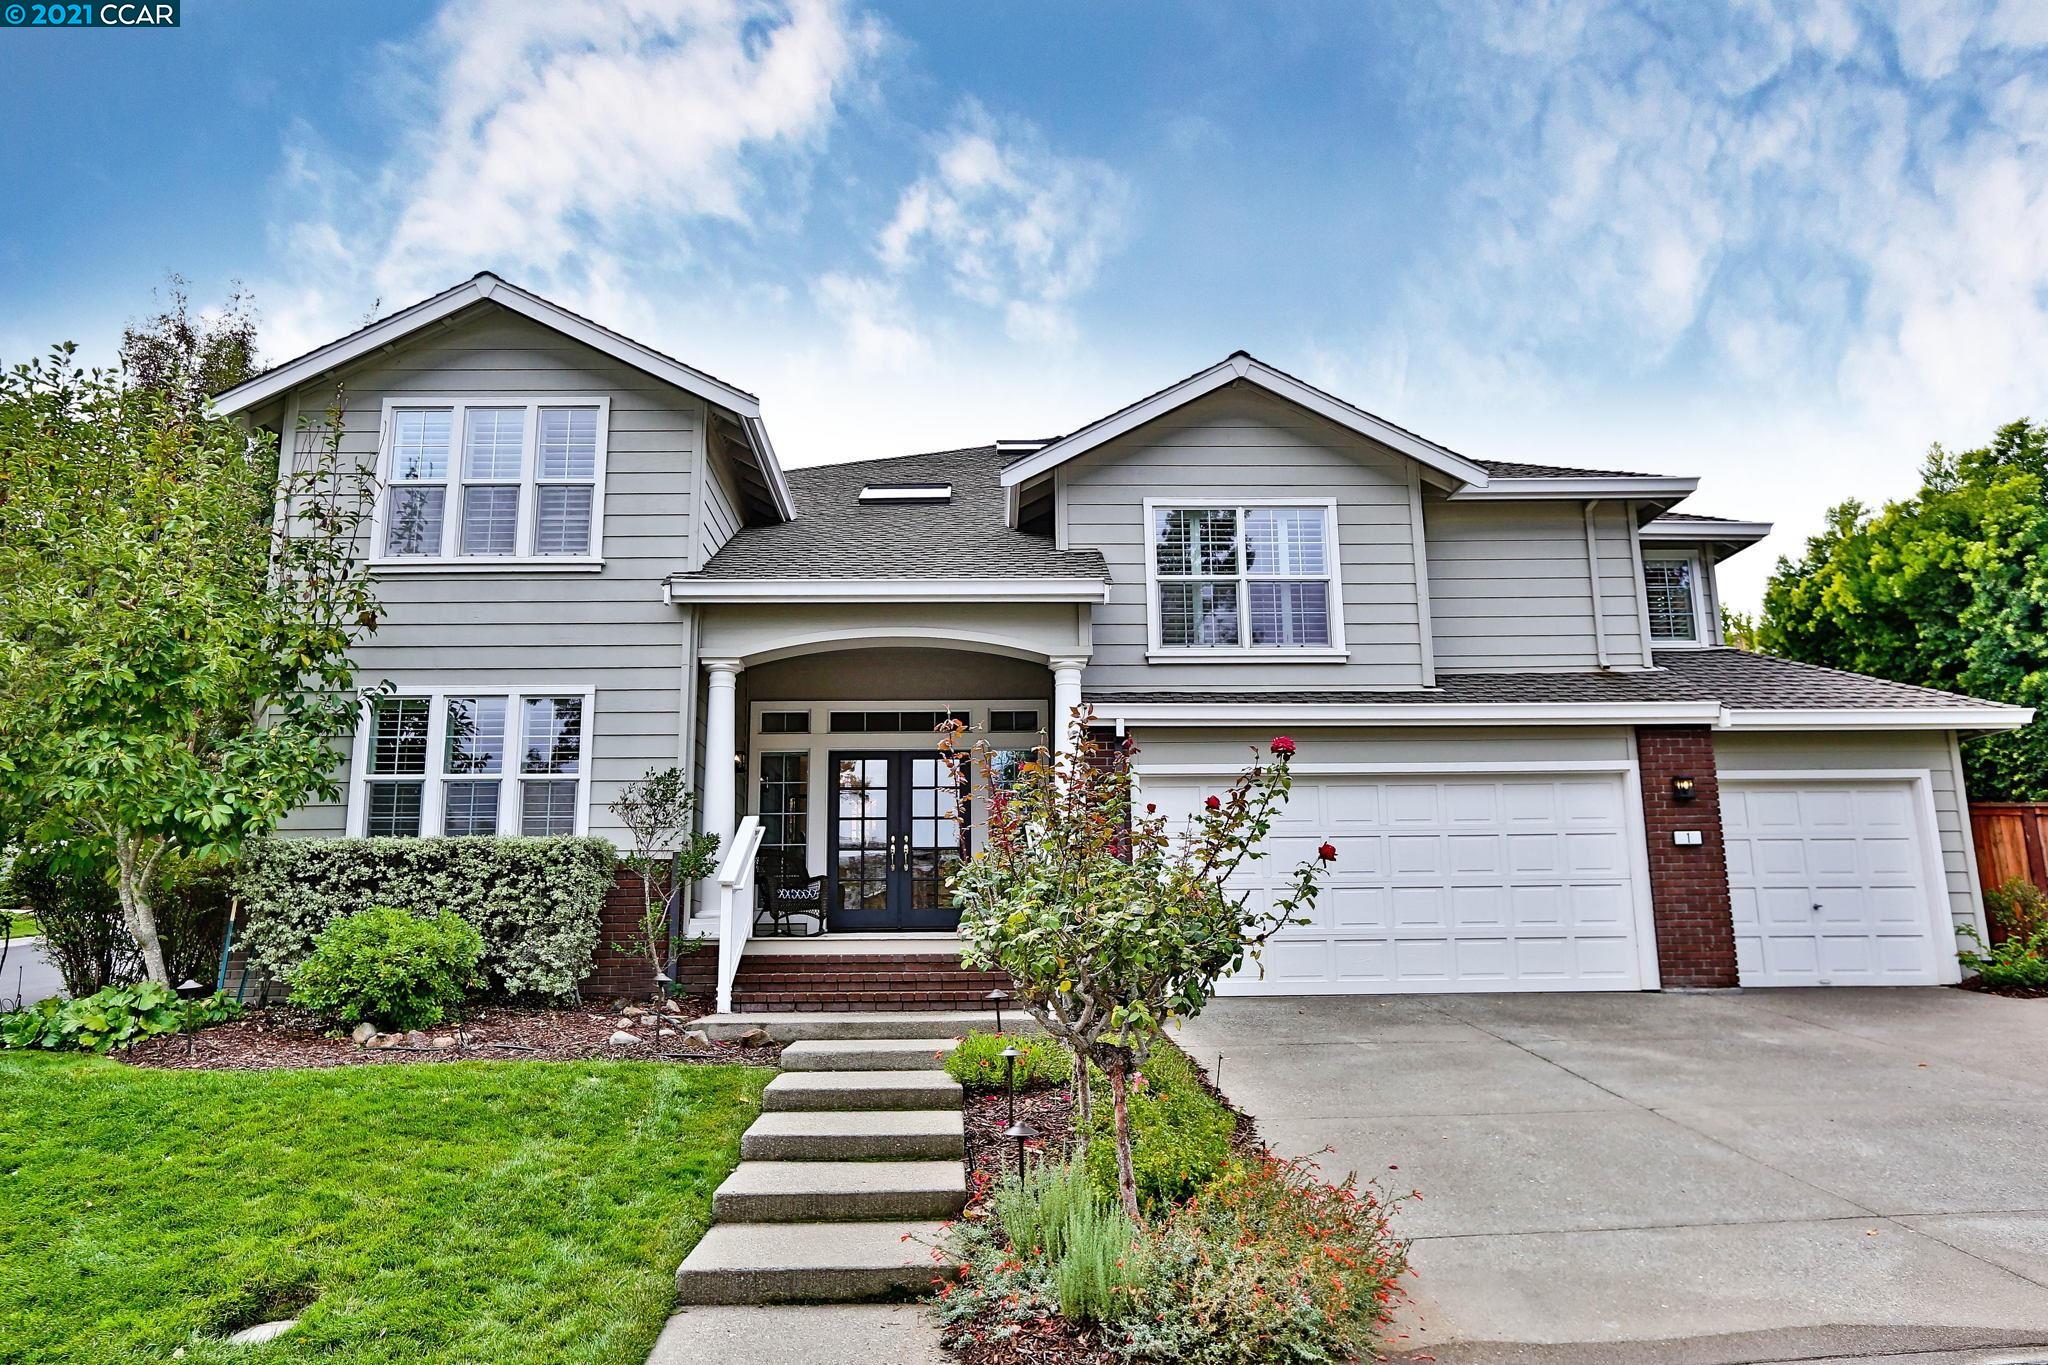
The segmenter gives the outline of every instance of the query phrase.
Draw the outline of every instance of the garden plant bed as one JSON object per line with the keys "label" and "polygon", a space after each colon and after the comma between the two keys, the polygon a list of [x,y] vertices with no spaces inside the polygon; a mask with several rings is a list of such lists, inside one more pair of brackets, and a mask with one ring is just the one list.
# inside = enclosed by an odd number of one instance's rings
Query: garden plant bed
{"label": "garden plant bed", "polygon": [[[699,1043],[686,1052],[682,1032],[707,1010],[687,1000],[667,1016],[671,1032],[661,1038],[638,1017],[594,1005],[563,1008],[484,1006],[464,1015],[459,1037],[453,1020],[389,1047],[365,1047],[344,1032],[290,1006],[274,1005],[251,1010],[245,1018],[190,1035],[150,1038],[114,1056],[133,1065],[165,1069],[242,1070],[457,1061],[561,1061],[622,1060],[775,1065],[780,1049],[771,1044],[751,1047],[737,1042]],[[622,1029],[642,1039],[634,1045],[610,1041]]]}
{"label": "garden plant bed", "polygon": [[[1359,1215],[1348,1194],[1323,1184],[1310,1163],[1275,1161],[1246,1115],[1220,1096],[1200,1066],[1170,1042],[1157,1042],[1133,1101],[1141,1191],[1153,1223],[1152,1254],[1186,1232],[1170,1232],[1197,1204],[1240,1201],[1244,1171],[1284,1172],[1322,1195],[1289,1195],[1301,1201],[1289,1218],[1308,1235],[1248,1279],[1235,1280],[1235,1293],[1285,1292],[1295,1267],[1357,1265],[1339,1245],[1334,1263],[1317,1261],[1325,1216],[1335,1225]],[[1031,1282],[1008,1238],[1013,1225],[1003,1201],[1017,1196],[1000,1188],[1016,1174],[1016,1140],[1004,1136],[1013,1109],[1008,1092],[971,1065],[965,1103],[969,1197],[960,1236],[978,1249],[959,1280],[941,1286],[936,1307],[951,1354],[968,1365],[1103,1365],[1125,1359],[1127,1325],[1104,1328],[1070,1319]],[[1108,1179],[1108,1147],[1100,1129],[1091,1147],[1076,1125],[1072,1086],[1044,1082],[1042,1065],[1036,1087],[1017,1090],[1016,1116],[1041,1134],[1026,1145],[1026,1169],[1040,1175],[1078,1156],[1093,1179]],[[1238,1237],[1263,1222],[1255,1215],[1249,1224],[1228,1224],[1203,1236],[1198,1246],[1243,1246]],[[1240,1351],[1277,1347],[1273,1339],[1247,1335],[1240,1321],[1230,1359],[1248,1359]],[[1185,1349],[1156,1338],[1138,1350],[1143,1359],[1179,1359]],[[1376,1244],[1391,1263],[1389,1286],[1403,1264],[1399,1243],[1382,1235]],[[1098,1075],[1098,1122],[1110,1102]]]}
{"label": "garden plant bed", "polygon": [[2033,988],[2015,985],[1991,984],[1980,976],[1975,976],[1958,983],[1960,989],[2016,999],[2048,999],[2048,988]]}

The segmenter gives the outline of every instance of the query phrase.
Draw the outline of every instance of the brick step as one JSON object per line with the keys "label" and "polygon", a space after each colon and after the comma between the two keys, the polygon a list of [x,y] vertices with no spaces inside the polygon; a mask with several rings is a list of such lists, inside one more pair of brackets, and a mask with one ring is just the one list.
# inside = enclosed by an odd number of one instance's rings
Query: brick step
{"label": "brick step", "polygon": [[811,992],[841,989],[878,990],[896,988],[906,992],[936,990],[962,992],[975,991],[985,996],[994,986],[986,982],[964,981],[957,977],[876,974],[871,976],[736,977],[734,985],[735,991],[754,992],[762,991]]}
{"label": "brick step", "polygon": [[944,1228],[940,1223],[891,1221],[800,1224],[732,1223],[711,1227],[692,1250],[677,1272],[677,1300],[686,1305],[867,1301],[918,1297],[952,1265],[936,1252],[944,1244]]}
{"label": "brick step", "polygon": [[735,1010],[741,1013],[854,1013],[888,1011],[911,1013],[938,1011],[965,1010],[979,1003],[978,997],[953,994],[934,994],[906,997],[862,993],[858,996],[810,998],[782,995],[772,995],[735,1001]]}

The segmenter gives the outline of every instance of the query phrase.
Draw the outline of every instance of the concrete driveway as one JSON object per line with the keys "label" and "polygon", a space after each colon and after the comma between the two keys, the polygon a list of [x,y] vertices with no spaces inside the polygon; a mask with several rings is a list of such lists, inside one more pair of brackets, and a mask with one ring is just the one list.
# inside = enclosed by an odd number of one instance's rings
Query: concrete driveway
{"label": "concrete driveway", "polygon": [[1445,1362],[1752,1362],[1999,1348],[1998,1359],[2042,1359],[2048,1344],[2048,1001],[2011,1001],[1947,988],[1724,993],[1431,996],[1217,1000],[1179,1039],[1283,1154],[1329,1152],[1323,1166],[1423,1194],[1400,1215],[1416,1270],[1397,1348]]}

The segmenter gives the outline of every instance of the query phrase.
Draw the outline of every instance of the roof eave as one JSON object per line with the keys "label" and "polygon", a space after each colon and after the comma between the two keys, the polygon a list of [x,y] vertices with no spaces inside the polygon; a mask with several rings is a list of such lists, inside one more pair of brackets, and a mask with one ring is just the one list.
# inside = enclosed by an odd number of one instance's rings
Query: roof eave
{"label": "roof eave", "polygon": [[1353,725],[1423,726],[1434,725],[1523,725],[1712,724],[1719,718],[1720,706],[1711,702],[1599,703],[1445,703],[1441,702],[1285,703],[1264,695],[1243,702],[1155,703],[1118,703],[1112,695],[1091,695],[1088,699],[1096,715],[1103,720],[1168,727],[1222,724]]}
{"label": "roof eave", "polygon": [[1755,544],[1771,534],[1774,524],[1763,522],[1668,520],[1657,517],[1640,529],[1639,536],[1646,540]]}
{"label": "roof eave", "polygon": [[1457,489],[1448,495],[1450,500],[1579,500],[1591,498],[1651,500],[1675,503],[1697,490],[1699,479],[1693,476],[1566,476],[1562,477],[1496,477],[1484,485]]}
{"label": "roof eave", "polygon": [[673,576],[664,583],[664,597],[669,603],[720,604],[916,602],[1103,603],[1109,599],[1109,581],[1094,577],[939,578],[927,577],[867,579],[711,578],[692,576]]}
{"label": "roof eave", "polygon": [[1463,485],[1485,486],[1490,478],[1480,465],[1324,393],[1241,352],[1161,392],[1046,445],[1002,472],[1004,486],[1009,489],[1225,386],[1240,381],[1251,383],[1403,454]]}
{"label": "roof eave", "polygon": [[489,300],[733,412],[744,421],[760,422],[759,401],[753,396],[600,326],[484,271],[470,279],[219,394],[213,401],[218,411],[229,415],[254,407],[404,338],[465,308]]}
{"label": "roof eave", "polygon": [[1977,706],[1798,708],[1726,707],[1716,727],[1723,730],[1762,732],[1785,731],[1847,731],[1902,730],[1998,732],[2016,730],[2033,721],[2035,709],[1986,702]]}

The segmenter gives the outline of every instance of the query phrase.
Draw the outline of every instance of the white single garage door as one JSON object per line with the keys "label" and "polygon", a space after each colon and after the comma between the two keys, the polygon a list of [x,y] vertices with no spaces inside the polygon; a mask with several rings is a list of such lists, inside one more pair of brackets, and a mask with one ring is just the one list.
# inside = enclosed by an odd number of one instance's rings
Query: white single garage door
{"label": "white single garage door", "polygon": [[[1256,900],[1266,902],[1326,837],[1339,855],[1309,925],[1288,927],[1267,944],[1262,967],[1224,983],[1224,994],[1318,994],[1459,991],[1636,989],[1640,983],[1632,827],[1620,774],[1593,773],[1567,776],[1296,776],[1290,803],[1268,840],[1270,856],[1242,877]],[[1228,779],[1140,773],[1145,799],[1178,818]]]}
{"label": "white single garage door", "polygon": [[1743,986],[1934,984],[1937,980],[1924,843],[1912,785],[1905,781],[1733,781],[1722,784],[1723,816],[1740,977]]}

